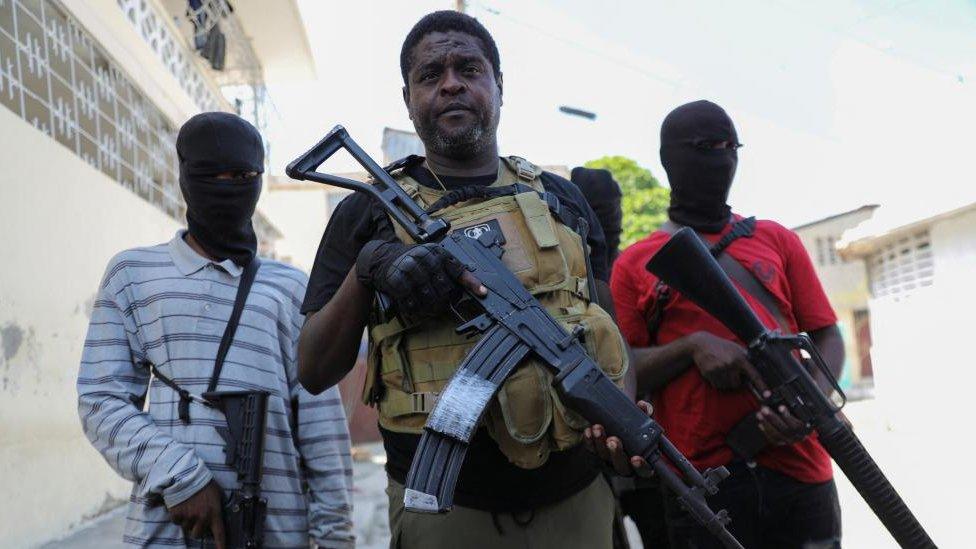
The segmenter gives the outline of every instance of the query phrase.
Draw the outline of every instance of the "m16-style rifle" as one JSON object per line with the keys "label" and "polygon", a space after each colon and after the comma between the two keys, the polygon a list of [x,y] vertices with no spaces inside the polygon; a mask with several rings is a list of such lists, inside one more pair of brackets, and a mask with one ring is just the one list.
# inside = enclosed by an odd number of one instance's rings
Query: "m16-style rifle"
{"label": "m16-style rifle", "polygon": [[791,414],[816,431],[821,443],[901,547],[915,549],[934,548],[934,543],[879,468],[853,431],[838,415],[843,404],[836,404],[824,394],[811,374],[796,356],[799,351],[806,351],[813,363],[832,384],[843,400],[843,394],[810,338],[804,334],[786,335],[766,329],[723,270],[693,230],[685,227],[675,233],[671,238],[647,263],[646,269],[716,318],[743,342],[747,344],[750,362],[754,365],[772,395],[765,403],[773,410],[784,404]]}
{"label": "m16-style rifle", "polygon": [[226,464],[233,467],[237,472],[239,487],[224,504],[223,515],[226,537],[226,547],[233,549],[260,549],[263,545],[264,525],[267,507],[266,499],[261,498],[260,488],[262,473],[265,428],[269,393],[262,391],[212,391],[200,395],[210,404],[223,412],[226,418],[227,427],[216,427],[217,431],[226,443]]}
{"label": "m16-style rifle", "polygon": [[[626,454],[642,456],[693,517],[730,548],[742,548],[724,526],[729,521],[725,511],[716,514],[706,505],[705,496],[717,492],[717,483],[729,474],[723,467],[700,473],[663,435],[662,429],[603,373],[578,340],[580,332],[568,333],[523,286],[499,258],[504,251],[493,232],[486,232],[476,239],[457,232],[450,234],[450,225],[442,219],[434,218],[417,205],[402,188],[351,139],[345,129],[338,125],[310,150],[289,164],[285,172],[293,179],[314,181],[367,193],[418,243],[436,242],[461,263],[488,289],[486,296],[468,295],[466,299],[479,312],[456,328],[459,333],[482,334],[442,392],[427,421],[406,482],[405,507],[412,512],[447,512],[452,506],[454,489],[464,456],[486,408],[508,375],[530,354],[554,370],[554,386],[562,401],[592,423],[602,424],[608,433],[621,439]],[[315,171],[319,165],[340,149],[346,149],[373,178],[372,185]]]}

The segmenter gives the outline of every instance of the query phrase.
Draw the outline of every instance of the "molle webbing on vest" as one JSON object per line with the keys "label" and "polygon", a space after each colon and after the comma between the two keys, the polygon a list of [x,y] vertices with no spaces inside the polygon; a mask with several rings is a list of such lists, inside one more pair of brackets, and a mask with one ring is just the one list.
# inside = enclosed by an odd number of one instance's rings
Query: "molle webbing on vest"
{"label": "molle webbing on vest", "polygon": [[450,191],[426,209],[429,214],[433,214],[446,208],[464,202],[475,199],[485,200],[502,196],[517,196],[522,193],[535,192],[546,204],[550,213],[563,224],[579,233],[579,223],[566,208],[563,208],[557,196],[552,193],[544,191],[540,192],[526,185],[519,183],[506,186],[498,187],[471,185]]}
{"label": "molle webbing on vest", "polygon": [[[407,176],[402,167],[411,161],[400,162],[395,178],[416,203],[450,223],[455,231],[500,231],[504,252],[502,259],[525,287],[568,331],[581,326],[584,344],[606,373],[618,381],[628,367],[622,339],[611,318],[592,299],[588,286],[585,242],[576,216],[542,185],[540,169],[522,159],[506,158],[499,161],[498,177],[492,185],[466,187],[445,191],[423,185]],[[398,318],[383,319],[378,315],[371,319],[365,401],[378,407],[381,425],[390,432],[421,433],[439,395],[477,342],[454,332],[458,320],[449,316],[406,322]],[[525,358],[514,369],[488,407],[482,424],[511,462],[523,468],[535,468],[545,462],[550,452],[578,444],[585,423],[563,405],[552,392],[552,375],[538,360]],[[409,236],[398,230],[398,237],[409,244]]]}

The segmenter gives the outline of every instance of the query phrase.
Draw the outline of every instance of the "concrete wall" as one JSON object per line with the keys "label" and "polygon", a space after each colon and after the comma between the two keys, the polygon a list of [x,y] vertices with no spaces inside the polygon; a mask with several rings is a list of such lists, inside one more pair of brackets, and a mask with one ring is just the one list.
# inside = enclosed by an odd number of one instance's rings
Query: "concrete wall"
{"label": "concrete wall", "polygon": [[108,259],[123,248],[169,240],[178,228],[176,222],[5,109],[0,109],[0,222],[2,268],[0,272],[0,488],[0,547],[29,547],[58,536],[74,524],[126,498],[130,486],[112,471],[83,435],[76,411],[75,381],[93,298]]}
{"label": "concrete wall", "polygon": [[264,189],[258,205],[259,210],[285,235],[274,244],[279,259],[292,264],[310,274],[319,243],[331,212],[328,209],[328,188],[317,183],[303,182],[295,182],[278,177],[268,176],[265,180]]}
{"label": "concrete wall", "polygon": [[897,298],[887,297],[871,300],[870,305],[877,398],[888,407],[893,424],[920,431],[928,430],[926,423],[934,418],[944,421],[972,415],[962,409],[970,402],[976,376],[968,344],[973,338],[973,317],[976,310],[976,294],[972,289],[972,273],[976,271],[976,212],[971,212],[952,218],[936,222],[930,229],[934,269],[933,285]]}

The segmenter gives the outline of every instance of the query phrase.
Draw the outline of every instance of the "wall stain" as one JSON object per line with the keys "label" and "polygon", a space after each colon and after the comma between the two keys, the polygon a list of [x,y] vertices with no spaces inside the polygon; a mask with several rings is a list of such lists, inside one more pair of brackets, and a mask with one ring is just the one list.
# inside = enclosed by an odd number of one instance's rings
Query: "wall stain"
{"label": "wall stain", "polygon": [[14,323],[9,323],[0,330],[0,346],[4,360],[9,362],[18,352],[24,340],[24,330],[18,325]]}
{"label": "wall stain", "polygon": [[[0,378],[0,390],[16,393],[21,387],[24,376],[32,372],[38,383],[42,380],[42,373],[37,366],[39,349],[35,329],[31,327],[26,329],[13,322],[9,322],[4,326],[0,328],[0,367],[2,371]],[[14,368],[15,364],[21,364],[25,367]]]}

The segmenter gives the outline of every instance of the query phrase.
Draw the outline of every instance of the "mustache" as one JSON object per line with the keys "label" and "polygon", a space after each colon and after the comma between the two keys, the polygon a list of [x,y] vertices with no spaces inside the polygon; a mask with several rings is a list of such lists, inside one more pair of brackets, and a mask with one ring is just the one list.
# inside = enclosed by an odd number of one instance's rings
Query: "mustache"
{"label": "mustache", "polygon": [[445,106],[438,111],[438,115],[454,110],[465,110],[473,112],[477,112],[477,110],[471,106],[463,102],[455,101]]}

